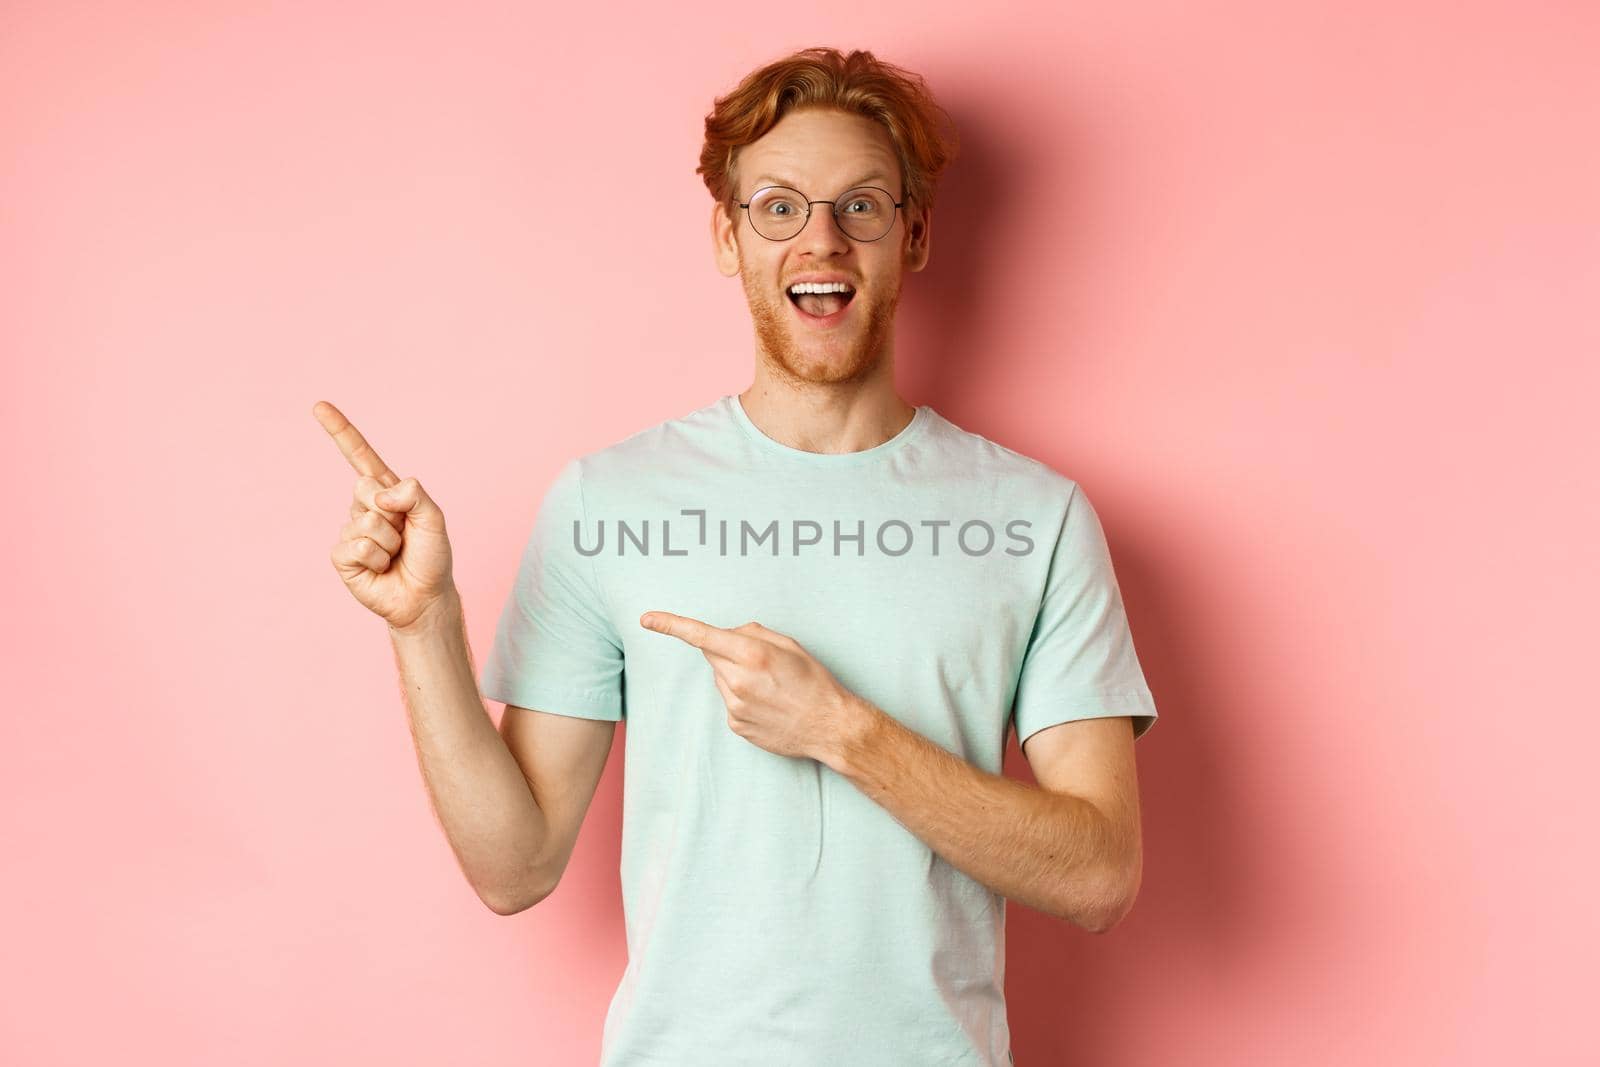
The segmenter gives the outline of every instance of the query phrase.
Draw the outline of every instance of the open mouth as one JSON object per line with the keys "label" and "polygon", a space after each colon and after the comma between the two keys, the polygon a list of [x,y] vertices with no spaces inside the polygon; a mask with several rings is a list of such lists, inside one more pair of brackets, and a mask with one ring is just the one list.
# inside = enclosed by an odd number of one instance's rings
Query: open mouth
{"label": "open mouth", "polygon": [[856,294],[855,289],[847,292],[809,293],[786,292],[789,300],[802,317],[820,323],[827,323],[838,320],[853,301]]}

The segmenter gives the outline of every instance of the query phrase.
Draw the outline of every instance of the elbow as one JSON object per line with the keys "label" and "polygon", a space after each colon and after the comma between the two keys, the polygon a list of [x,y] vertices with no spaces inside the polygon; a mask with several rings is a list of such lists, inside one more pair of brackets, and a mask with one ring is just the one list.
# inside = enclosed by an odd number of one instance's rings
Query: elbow
{"label": "elbow", "polygon": [[1107,876],[1102,882],[1102,888],[1090,906],[1079,908],[1072,921],[1081,928],[1092,934],[1105,934],[1121,923],[1131,911],[1139,891],[1141,879],[1140,865],[1136,860],[1132,865]]}
{"label": "elbow", "polygon": [[479,897],[488,909],[498,916],[509,916],[517,914],[532,906],[534,901],[526,899],[487,893],[480,893]]}
{"label": "elbow", "polygon": [[529,909],[541,902],[552,893],[556,885],[551,884],[532,890],[520,889],[515,887],[490,889],[475,887],[477,894],[484,905],[497,915],[504,916],[514,915]]}
{"label": "elbow", "polygon": [[1121,923],[1132,907],[1132,898],[1128,898],[1125,904],[1100,909],[1082,916],[1078,924],[1081,928],[1092,934],[1105,934]]}

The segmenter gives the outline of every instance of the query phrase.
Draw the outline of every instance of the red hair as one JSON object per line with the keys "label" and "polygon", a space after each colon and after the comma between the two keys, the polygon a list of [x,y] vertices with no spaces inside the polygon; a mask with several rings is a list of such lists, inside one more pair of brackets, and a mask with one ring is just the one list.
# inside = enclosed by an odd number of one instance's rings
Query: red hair
{"label": "red hair", "polygon": [[811,107],[836,109],[873,119],[886,127],[901,166],[906,207],[931,207],[939,175],[956,156],[959,144],[951,117],[934,99],[919,75],[877,59],[870,51],[854,50],[846,54],[832,48],[817,47],[801,50],[751,72],[729,94],[717,98],[705,121],[705,139],[697,169],[714,199],[733,217],[737,176],[737,150],[761,138],[791,111]]}

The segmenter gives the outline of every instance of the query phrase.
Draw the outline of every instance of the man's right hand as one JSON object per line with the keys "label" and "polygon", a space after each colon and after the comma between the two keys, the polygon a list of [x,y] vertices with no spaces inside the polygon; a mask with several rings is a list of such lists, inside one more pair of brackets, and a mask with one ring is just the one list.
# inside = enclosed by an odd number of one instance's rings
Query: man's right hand
{"label": "man's right hand", "polygon": [[320,400],[311,411],[357,473],[349,518],[331,552],[332,563],[355,599],[400,631],[426,621],[423,616],[443,610],[454,590],[451,553],[442,512],[415,478],[399,479],[336,407]]}

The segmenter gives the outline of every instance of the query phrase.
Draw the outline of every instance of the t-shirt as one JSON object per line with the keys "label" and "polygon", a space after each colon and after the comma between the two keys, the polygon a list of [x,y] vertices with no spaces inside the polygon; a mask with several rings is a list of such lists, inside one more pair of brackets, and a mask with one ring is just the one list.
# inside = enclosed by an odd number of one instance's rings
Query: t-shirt
{"label": "t-shirt", "polygon": [[604,1020],[601,1066],[746,1064],[1003,1065],[1012,1061],[1003,985],[1005,899],[953,866],[846,779],[817,760],[772,754],[733,732],[710,664],[696,647],[638,624],[646,610],[665,610],[729,629],[752,620],[795,638],[844,685],[916,732],[989,773],[1000,774],[1008,728],[1021,740],[1050,725],[1089,717],[1132,716],[1135,738],[1153,726],[1157,711],[1138,662],[1101,525],[1082,487],[1048,466],[955,425],[925,404],[895,437],[863,451],[828,455],[791,448],[762,433],[734,394],[566,463],[545,493],[480,679],[484,697],[543,712],[625,722],[621,881],[628,960]]}

